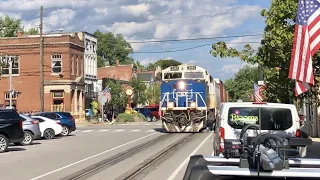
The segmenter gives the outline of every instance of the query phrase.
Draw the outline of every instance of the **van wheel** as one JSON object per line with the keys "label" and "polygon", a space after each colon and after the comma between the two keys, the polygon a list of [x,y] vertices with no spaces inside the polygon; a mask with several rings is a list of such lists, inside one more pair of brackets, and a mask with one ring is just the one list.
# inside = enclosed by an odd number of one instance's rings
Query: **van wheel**
{"label": "van wheel", "polygon": [[9,140],[8,138],[1,134],[0,135],[0,153],[6,152],[8,148]]}

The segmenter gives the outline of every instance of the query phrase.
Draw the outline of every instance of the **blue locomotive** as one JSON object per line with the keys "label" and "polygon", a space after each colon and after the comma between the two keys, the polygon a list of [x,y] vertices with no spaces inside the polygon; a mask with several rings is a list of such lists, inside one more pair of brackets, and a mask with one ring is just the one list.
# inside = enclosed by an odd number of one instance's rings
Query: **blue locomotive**
{"label": "blue locomotive", "polygon": [[198,132],[214,123],[217,110],[223,100],[220,96],[221,95],[220,86],[223,83],[218,79],[213,79],[206,70],[198,66],[185,64],[177,66],[172,66],[162,70],[161,97],[160,107],[162,124],[167,132]]}

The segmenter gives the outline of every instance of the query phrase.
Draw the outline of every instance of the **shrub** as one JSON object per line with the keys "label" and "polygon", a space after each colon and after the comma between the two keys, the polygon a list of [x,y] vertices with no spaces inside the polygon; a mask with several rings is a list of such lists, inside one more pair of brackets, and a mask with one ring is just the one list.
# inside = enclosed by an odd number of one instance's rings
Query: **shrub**
{"label": "shrub", "polygon": [[116,119],[117,122],[139,122],[146,121],[146,119],[144,115],[135,111],[135,112],[125,111],[125,112],[118,115]]}

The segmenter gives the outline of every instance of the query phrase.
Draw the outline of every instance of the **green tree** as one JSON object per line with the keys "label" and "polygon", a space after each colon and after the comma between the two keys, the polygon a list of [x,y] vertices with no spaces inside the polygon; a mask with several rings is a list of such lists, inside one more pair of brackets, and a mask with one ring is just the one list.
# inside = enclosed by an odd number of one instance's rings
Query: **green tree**
{"label": "green tree", "polygon": [[108,86],[110,88],[110,92],[112,97],[110,102],[108,102],[108,105],[110,105],[114,107],[125,107],[127,102],[127,98],[124,91],[123,90],[122,84],[120,82],[113,80],[107,80],[109,81],[104,81],[105,87]]}
{"label": "green tree", "polygon": [[130,84],[133,89],[134,87],[134,95],[132,101],[133,99],[133,103],[138,104],[144,104],[147,100],[146,91],[147,89],[145,83],[144,83],[140,80],[137,78],[133,78]]}
{"label": "green tree", "polygon": [[161,84],[157,83],[155,84],[148,89],[147,88],[146,94],[147,102],[150,104],[158,104],[160,101],[160,85]]}
{"label": "green tree", "polygon": [[[253,50],[249,44],[245,45],[243,50],[239,51],[236,49],[227,47],[225,42],[219,42],[212,45],[212,49],[210,52],[214,57],[219,56],[223,58],[228,57],[237,57],[248,63],[254,64],[258,64],[264,67],[265,71],[265,81],[267,82],[266,95],[266,100],[270,102],[275,102],[292,103],[295,98],[294,93],[294,81],[288,79],[288,75],[291,56],[294,33],[294,29],[298,4],[298,0],[273,0],[269,9],[269,11],[265,9],[261,10],[261,14],[265,19],[266,26],[261,44],[257,51]],[[319,67],[319,52],[314,58],[313,56],[314,67]],[[279,71],[275,69],[280,69]]]}
{"label": "green tree", "polygon": [[162,68],[160,69],[165,69],[171,66],[177,66],[182,64],[182,63],[172,59],[166,60],[160,59],[162,60],[159,60],[153,64],[152,63],[148,63],[150,64],[146,67],[146,70],[154,70],[157,69],[155,68],[159,66]]}
{"label": "green tree", "polygon": [[21,25],[21,19],[10,18],[8,15],[4,17],[0,17],[0,37],[16,37],[18,32],[18,31],[22,31],[23,27]]}
{"label": "green tree", "polygon": [[100,55],[100,59],[98,59],[98,67],[102,67],[100,66],[104,64],[104,61],[107,61],[109,65],[115,65],[117,59],[119,62],[123,64],[134,63],[133,58],[128,55],[133,52],[131,45],[124,39],[122,35],[119,34],[115,35],[111,32],[105,33],[99,32],[101,31],[97,31],[93,34],[97,37],[98,41],[98,46],[97,53],[99,57]]}
{"label": "green tree", "polygon": [[236,102],[238,99],[242,99],[244,101],[251,101],[248,97],[248,95],[253,93],[253,82],[257,83],[259,74],[258,69],[257,67],[251,67],[248,65],[246,65],[236,73],[234,78],[233,79],[229,79],[225,81],[225,84],[228,90],[230,98],[230,101]]}
{"label": "green tree", "polygon": [[27,30],[25,30],[24,29],[23,34],[30,35],[35,35],[39,34],[39,32],[38,28],[31,28]]}

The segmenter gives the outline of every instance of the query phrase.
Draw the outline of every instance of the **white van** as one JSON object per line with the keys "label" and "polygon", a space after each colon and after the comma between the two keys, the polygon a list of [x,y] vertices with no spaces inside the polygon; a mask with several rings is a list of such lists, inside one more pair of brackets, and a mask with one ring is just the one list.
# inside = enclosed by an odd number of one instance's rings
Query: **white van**
{"label": "white van", "polygon": [[[259,125],[259,133],[267,132],[278,135],[285,138],[301,137],[300,124],[300,118],[297,111],[295,105],[289,104],[274,103],[256,102],[229,102],[221,104],[219,111],[217,115],[215,127],[213,147],[215,156],[224,156],[225,146],[227,143],[229,148],[231,143],[232,153],[235,158],[240,157],[239,151],[240,145],[240,133],[243,127],[248,124],[255,124]],[[307,147],[306,146],[297,148],[301,156],[305,156]],[[251,130],[250,128],[247,132],[248,137],[254,137],[257,135],[256,130]]]}

